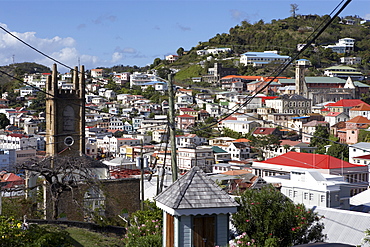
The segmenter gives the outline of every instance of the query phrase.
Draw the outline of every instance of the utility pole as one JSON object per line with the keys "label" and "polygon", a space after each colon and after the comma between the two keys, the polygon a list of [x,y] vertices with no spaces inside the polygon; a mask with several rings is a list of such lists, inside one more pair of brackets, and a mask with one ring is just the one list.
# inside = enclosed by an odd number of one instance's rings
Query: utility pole
{"label": "utility pole", "polygon": [[176,152],[177,152],[176,148],[175,127],[175,119],[174,98],[174,93],[173,78],[173,74],[169,74],[168,77],[168,83],[169,103],[169,120],[170,132],[171,152],[171,159],[172,177],[172,181],[174,182],[176,181],[178,177],[177,158]]}
{"label": "utility pole", "polygon": [[139,165],[141,172],[141,190],[141,197],[140,195],[141,203],[141,210],[144,210],[144,178],[144,168],[143,151],[143,141],[141,138],[141,148],[139,161]]}

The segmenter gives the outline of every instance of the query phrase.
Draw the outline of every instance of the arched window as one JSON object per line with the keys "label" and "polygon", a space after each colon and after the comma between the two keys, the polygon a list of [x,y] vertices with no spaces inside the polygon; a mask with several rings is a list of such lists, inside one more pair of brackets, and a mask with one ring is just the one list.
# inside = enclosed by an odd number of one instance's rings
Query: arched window
{"label": "arched window", "polygon": [[63,111],[63,130],[66,131],[74,131],[75,129],[75,114],[74,109],[70,106],[69,105],[65,107]]}

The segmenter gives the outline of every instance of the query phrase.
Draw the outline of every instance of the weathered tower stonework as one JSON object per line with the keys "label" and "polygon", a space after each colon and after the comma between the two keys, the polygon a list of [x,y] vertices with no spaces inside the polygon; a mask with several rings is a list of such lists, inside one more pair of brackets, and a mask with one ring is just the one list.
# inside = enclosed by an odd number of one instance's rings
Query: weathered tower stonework
{"label": "weathered tower stonework", "polygon": [[80,72],[76,66],[73,72],[73,89],[58,89],[58,83],[57,67],[55,63],[53,67],[52,75],[47,78],[46,89],[47,93],[46,98],[46,156],[65,155],[69,156],[76,155],[80,155],[85,153],[85,81],[84,66],[80,66]]}
{"label": "weathered tower stonework", "polygon": [[306,98],[308,97],[308,90],[307,85],[305,79],[305,74],[304,76],[305,71],[309,65],[310,64],[308,60],[302,59],[301,59],[296,62],[295,85],[296,89],[295,90],[296,94],[302,96]]}

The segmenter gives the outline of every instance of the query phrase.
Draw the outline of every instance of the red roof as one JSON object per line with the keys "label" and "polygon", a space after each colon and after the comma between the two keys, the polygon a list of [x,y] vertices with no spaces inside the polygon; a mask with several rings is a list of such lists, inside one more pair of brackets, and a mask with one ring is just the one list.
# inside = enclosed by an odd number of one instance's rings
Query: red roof
{"label": "red roof", "polygon": [[334,157],[328,155],[318,154],[307,153],[291,152],[260,162],[262,163],[266,163],[284,166],[311,169],[336,169],[341,168],[362,167],[367,165],[363,165],[353,164]]}
{"label": "red roof", "polygon": [[350,111],[370,111],[370,105],[366,103],[362,103],[358,105],[357,105],[350,109]]}
{"label": "red roof", "polygon": [[187,114],[183,114],[183,115],[176,116],[179,118],[195,118],[195,117]]}
{"label": "red roof", "polygon": [[195,110],[191,108],[180,108],[181,111],[189,111],[194,112]]}
{"label": "red roof", "polygon": [[358,99],[343,99],[341,100],[331,104],[330,107],[353,107],[358,105],[362,103],[364,103],[364,102]]}
{"label": "red roof", "polygon": [[365,155],[361,156],[354,157],[352,158],[365,159],[370,159],[370,155]]}
{"label": "red roof", "polygon": [[268,135],[273,133],[276,129],[277,128],[271,128],[257,127],[253,132],[253,134],[257,134]]}
{"label": "red roof", "polygon": [[369,124],[370,122],[370,120],[365,117],[361,116],[357,116],[353,118],[347,121],[347,122],[356,123],[364,123]]}
{"label": "red roof", "polygon": [[334,117],[337,116],[343,112],[329,112],[326,116]]}

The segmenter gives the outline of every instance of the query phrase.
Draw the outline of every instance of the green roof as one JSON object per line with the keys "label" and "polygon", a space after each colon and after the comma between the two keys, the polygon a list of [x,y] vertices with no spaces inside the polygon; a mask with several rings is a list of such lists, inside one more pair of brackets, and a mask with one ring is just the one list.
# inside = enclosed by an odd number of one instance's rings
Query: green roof
{"label": "green roof", "polygon": [[[334,84],[338,83],[345,84],[346,82],[346,80],[335,77],[305,77],[306,83],[336,83]],[[295,79],[279,79],[279,80],[282,84],[286,83],[289,84],[293,84],[295,83]]]}
{"label": "green roof", "polygon": [[217,146],[212,146],[212,149],[214,153],[227,153],[227,151],[226,151],[221,148]]}
{"label": "green roof", "polygon": [[229,102],[220,102],[220,105],[228,106],[229,104]]}
{"label": "green roof", "polygon": [[357,87],[365,87],[370,88],[370,86],[364,83],[358,81],[354,81],[354,85]]}
{"label": "green roof", "polygon": [[326,70],[333,70],[340,69],[351,70],[355,70],[356,72],[356,69],[348,66],[332,66],[325,69]]}

